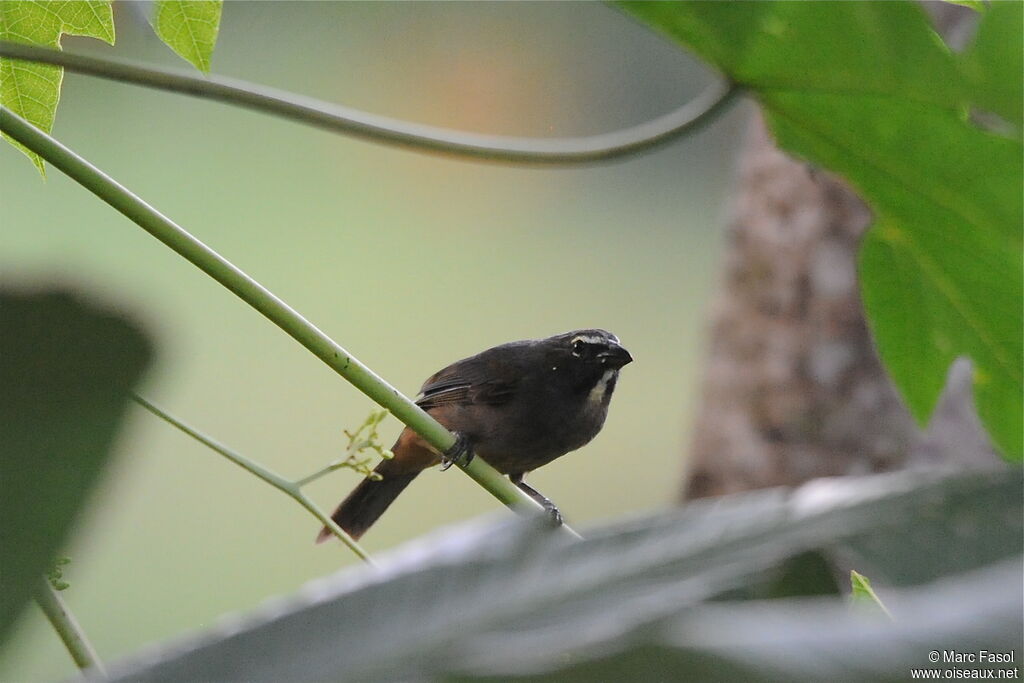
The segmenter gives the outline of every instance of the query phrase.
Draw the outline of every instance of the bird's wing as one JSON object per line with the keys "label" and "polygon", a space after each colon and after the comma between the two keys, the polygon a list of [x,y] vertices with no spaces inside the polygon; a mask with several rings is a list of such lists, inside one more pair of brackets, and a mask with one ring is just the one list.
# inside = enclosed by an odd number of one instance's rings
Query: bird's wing
{"label": "bird's wing", "polygon": [[518,386],[518,378],[506,378],[502,379],[493,379],[473,385],[470,390],[473,403],[496,406],[509,402],[515,394]]}
{"label": "bird's wing", "polygon": [[469,398],[470,383],[462,377],[454,376],[434,381],[428,380],[421,390],[421,396],[416,402],[421,408],[426,409],[450,404],[467,403]]}
{"label": "bird's wing", "polygon": [[415,402],[422,408],[427,409],[444,405],[455,404],[498,405],[508,402],[514,394],[519,380],[517,375],[496,376],[495,368],[481,363],[462,361],[439,372],[427,380],[421,390],[421,397]]}

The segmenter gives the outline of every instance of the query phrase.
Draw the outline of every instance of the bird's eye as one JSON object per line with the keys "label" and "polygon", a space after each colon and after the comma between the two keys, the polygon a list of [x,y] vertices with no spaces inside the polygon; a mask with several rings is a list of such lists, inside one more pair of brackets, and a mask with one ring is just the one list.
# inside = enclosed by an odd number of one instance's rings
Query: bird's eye
{"label": "bird's eye", "polygon": [[572,353],[574,356],[578,356],[582,355],[585,345],[582,340],[576,340],[572,342]]}

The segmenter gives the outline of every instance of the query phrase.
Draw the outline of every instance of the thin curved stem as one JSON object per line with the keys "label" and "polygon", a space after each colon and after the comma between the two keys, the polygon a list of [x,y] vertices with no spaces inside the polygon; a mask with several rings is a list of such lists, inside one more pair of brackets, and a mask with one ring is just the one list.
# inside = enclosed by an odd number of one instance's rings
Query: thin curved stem
{"label": "thin curved stem", "polygon": [[249,459],[185,423],[137,394],[132,394],[132,399],[139,405],[151,413],[224,457],[295,500],[329,528],[350,550],[367,563],[374,564],[370,556],[350,535],[340,528],[317,506],[300,491],[298,485]]}
{"label": "thin curved stem", "polygon": [[345,461],[338,461],[321,468],[314,472],[298,479],[293,482],[297,488],[301,488],[321,478],[338,470],[346,467]]}
{"label": "thin curved stem", "polygon": [[62,641],[76,665],[81,669],[91,669],[103,675],[106,673],[101,660],[72,613],[62,598],[46,578],[40,578],[34,592],[34,599]]}
{"label": "thin curved stem", "polygon": [[[456,442],[455,436],[409,399],[376,374],[287,304],[223,257],[64,145],[4,107],[0,105],[0,130],[69,176],[211,277],[262,314],[370,398],[416,432],[441,453],[449,451]],[[467,465],[459,463],[460,468],[503,503],[524,514],[544,514],[543,507],[480,458],[475,458]]]}
{"label": "thin curved stem", "polygon": [[45,63],[64,67],[70,71],[214,100],[280,116],[325,129],[381,143],[479,160],[521,164],[567,165],[623,158],[654,147],[694,131],[717,115],[734,100],[740,89],[734,84],[719,80],[693,100],[672,112],[636,126],[594,136],[563,138],[533,138],[496,136],[463,132],[390,118],[238,80],[215,76],[200,78],[178,71],[141,65],[122,60],[86,56],[0,40],[0,57]]}

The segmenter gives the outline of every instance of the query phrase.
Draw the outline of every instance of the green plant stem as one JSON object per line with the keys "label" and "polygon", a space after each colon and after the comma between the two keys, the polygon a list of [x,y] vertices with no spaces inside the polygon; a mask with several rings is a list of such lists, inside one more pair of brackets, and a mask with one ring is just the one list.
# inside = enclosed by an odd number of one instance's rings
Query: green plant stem
{"label": "green plant stem", "polygon": [[301,488],[318,479],[342,468],[345,467],[345,460],[339,460],[295,481],[294,484],[296,487]]}
{"label": "green plant stem", "polygon": [[[448,452],[456,442],[456,437],[414,403],[364,365],[283,301],[206,245],[64,145],[4,107],[0,106],[0,130],[78,182],[253,307],[370,398],[416,432],[440,452]],[[460,468],[503,503],[524,514],[544,514],[541,506],[480,458],[475,458],[467,465],[459,464]]]}
{"label": "green plant stem", "polygon": [[47,579],[40,577],[34,595],[35,600],[61,639],[76,665],[81,669],[92,669],[102,674],[106,673],[102,663],[93,647],[65,602]]}
{"label": "green plant stem", "polygon": [[151,413],[229,460],[295,500],[324,524],[354,553],[367,563],[374,565],[373,560],[365,550],[304,494],[300,490],[300,485],[287,479],[256,463],[183,422],[139,395],[132,394],[133,400]]}
{"label": "green plant stem", "polygon": [[633,127],[599,135],[570,138],[521,138],[467,133],[394,119],[238,80],[214,76],[199,78],[183,72],[147,66],[119,60],[74,54],[31,45],[0,41],[0,57],[53,64],[79,73],[218,101],[276,115],[325,129],[381,143],[475,159],[520,164],[575,164],[628,157],[693,132],[715,117],[734,101],[740,90],[736,85],[722,81],[716,82],[693,100],[672,112]]}

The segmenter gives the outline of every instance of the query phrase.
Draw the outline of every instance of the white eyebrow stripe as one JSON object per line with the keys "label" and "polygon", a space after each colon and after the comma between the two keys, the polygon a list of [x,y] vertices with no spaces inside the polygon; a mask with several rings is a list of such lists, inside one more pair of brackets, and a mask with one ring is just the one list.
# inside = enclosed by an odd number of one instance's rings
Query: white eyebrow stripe
{"label": "white eyebrow stripe", "polygon": [[[571,343],[575,343],[581,341],[588,344],[601,345],[607,344],[608,338],[602,336],[588,335],[578,335],[572,339]],[[617,339],[612,338],[617,344]]]}

